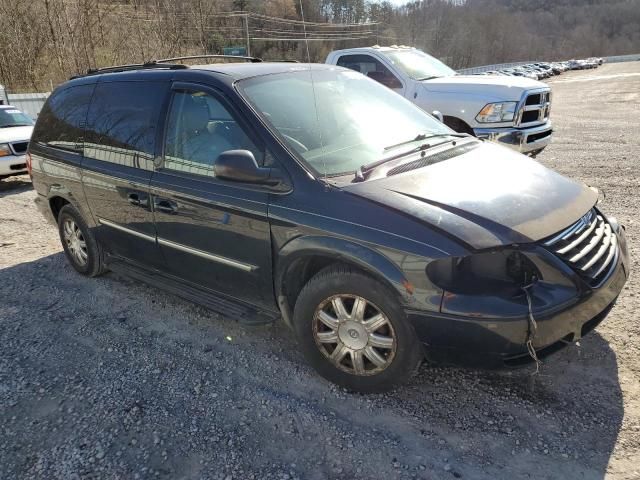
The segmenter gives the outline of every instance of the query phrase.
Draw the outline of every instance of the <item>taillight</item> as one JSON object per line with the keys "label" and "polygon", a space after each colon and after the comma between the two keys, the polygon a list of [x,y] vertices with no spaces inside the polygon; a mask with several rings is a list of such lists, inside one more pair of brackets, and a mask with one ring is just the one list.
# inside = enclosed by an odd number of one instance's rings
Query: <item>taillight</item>
{"label": "taillight", "polygon": [[30,153],[27,153],[26,156],[26,164],[29,176],[32,178],[32,158]]}

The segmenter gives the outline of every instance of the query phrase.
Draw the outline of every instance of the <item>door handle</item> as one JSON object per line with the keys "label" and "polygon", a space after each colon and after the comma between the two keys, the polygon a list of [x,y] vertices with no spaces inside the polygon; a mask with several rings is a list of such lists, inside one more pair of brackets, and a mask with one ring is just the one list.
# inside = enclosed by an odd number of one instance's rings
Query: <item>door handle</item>
{"label": "door handle", "polygon": [[148,196],[145,194],[137,192],[132,192],[127,194],[127,199],[129,203],[135,206],[139,206],[145,208],[148,206]]}
{"label": "door handle", "polygon": [[171,214],[175,214],[178,208],[176,203],[164,198],[154,198],[154,209],[161,212]]}

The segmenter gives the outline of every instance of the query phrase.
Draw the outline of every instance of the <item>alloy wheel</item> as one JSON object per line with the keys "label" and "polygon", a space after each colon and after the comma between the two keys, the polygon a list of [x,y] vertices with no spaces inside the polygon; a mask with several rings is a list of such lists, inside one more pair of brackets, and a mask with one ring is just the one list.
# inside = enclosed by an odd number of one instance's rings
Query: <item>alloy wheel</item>
{"label": "alloy wheel", "polygon": [[66,218],[63,223],[63,238],[73,259],[81,268],[87,264],[88,256],[86,241],[80,229],[74,220],[70,218]]}
{"label": "alloy wheel", "polygon": [[386,369],[393,361],[397,346],[396,336],[391,323],[388,318],[377,306],[360,296],[345,294],[329,297],[318,306],[314,314],[313,333],[316,344],[325,357],[336,367],[351,374],[362,376],[377,374]]}

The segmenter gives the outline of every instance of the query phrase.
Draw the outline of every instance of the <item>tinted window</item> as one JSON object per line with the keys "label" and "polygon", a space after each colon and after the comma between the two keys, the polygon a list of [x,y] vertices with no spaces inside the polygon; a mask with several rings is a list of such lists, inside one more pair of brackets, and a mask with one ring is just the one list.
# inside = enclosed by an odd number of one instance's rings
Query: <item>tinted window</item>
{"label": "tinted window", "polygon": [[383,65],[380,61],[369,55],[344,55],[339,58],[337,65],[357,71],[390,88],[402,88],[402,84],[393,74],[390,70]]}
{"label": "tinted window", "polygon": [[64,88],[56,91],[50,96],[39,115],[32,137],[33,142],[78,153],[82,152],[83,137],[89,103],[94,89],[94,85],[83,85]]}
{"label": "tinted window", "polygon": [[213,96],[203,92],[188,91],[175,93],[171,103],[166,135],[164,168],[208,176],[214,176],[213,165],[217,157],[224,151],[242,149],[251,151],[260,164],[262,160],[260,152],[221,102]]}
{"label": "tinted window", "polygon": [[85,156],[104,161],[137,168],[152,170],[153,165],[156,130],[159,112],[168,89],[168,82],[108,82],[97,85],[89,111],[85,141]]}

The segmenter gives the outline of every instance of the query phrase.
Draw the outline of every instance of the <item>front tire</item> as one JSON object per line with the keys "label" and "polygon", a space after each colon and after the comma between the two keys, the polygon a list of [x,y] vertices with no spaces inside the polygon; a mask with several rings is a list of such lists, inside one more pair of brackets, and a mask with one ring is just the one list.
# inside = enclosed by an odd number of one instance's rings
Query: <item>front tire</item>
{"label": "front tire", "polygon": [[303,289],[297,300],[294,311],[294,326],[298,340],[305,358],[324,378],[349,390],[366,393],[387,391],[408,380],[415,372],[423,357],[422,349],[414,331],[392,291],[374,279],[358,271],[345,266],[332,266],[324,269],[314,276]]}
{"label": "front tire", "polygon": [[58,216],[58,224],[60,237],[65,254],[67,259],[74,269],[83,275],[91,277],[97,276],[105,272],[102,249],[94,237],[81,215],[73,206],[68,204],[61,209]]}

